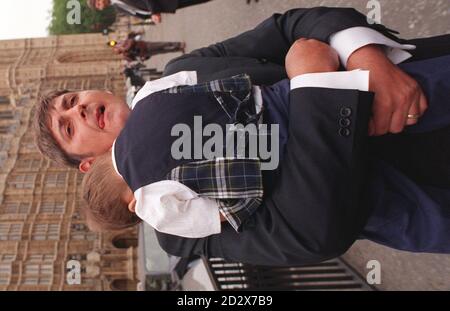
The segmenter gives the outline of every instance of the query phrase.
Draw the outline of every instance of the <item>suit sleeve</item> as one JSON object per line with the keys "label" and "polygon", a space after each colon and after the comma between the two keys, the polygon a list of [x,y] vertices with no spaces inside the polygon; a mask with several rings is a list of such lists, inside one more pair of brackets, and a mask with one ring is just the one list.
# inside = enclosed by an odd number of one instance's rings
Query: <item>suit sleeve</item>
{"label": "suit sleeve", "polygon": [[[114,8],[119,12],[123,13],[127,15],[132,15],[129,11],[125,10],[119,6],[114,5]],[[149,18],[151,17],[150,13],[149,15],[145,15],[138,13],[137,13],[134,15],[131,16],[134,16],[141,19],[145,19],[144,20]]]}
{"label": "suit sleeve", "polygon": [[[170,253],[181,257],[197,255],[205,255],[209,257],[221,257],[227,260],[260,265],[281,266],[312,264],[342,255],[356,240],[367,221],[371,209],[364,203],[365,191],[366,167],[368,159],[367,146],[367,126],[371,111],[373,94],[368,92],[319,88],[302,88],[291,91],[290,115],[298,116],[295,123],[290,121],[290,139],[295,140],[293,148],[287,146],[285,158],[281,163],[279,181],[272,195],[264,199],[264,205],[255,212],[242,232],[238,234],[229,226],[223,225],[221,234],[198,240],[186,239],[179,239],[173,236],[159,236],[160,245]],[[351,123],[339,121],[344,118],[348,119]]]}
{"label": "suit sleeve", "polygon": [[187,60],[199,57],[218,58],[223,57],[256,59],[269,63],[284,66],[285,55],[294,41],[300,38],[313,38],[328,43],[330,36],[335,33],[353,27],[361,26],[374,28],[390,38],[395,38],[388,29],[381,25],[369,25],[364,15],[353,9],[349,8],[336,8],[318,7],[309,9],[294,9],[282,14],[275,14],[252,30],[246,32],[235,37],[213,45],[208,47],[199,49],[175,59],[169,62],[165,70],[165,74],[170,74],[181,70],[186,64]]}

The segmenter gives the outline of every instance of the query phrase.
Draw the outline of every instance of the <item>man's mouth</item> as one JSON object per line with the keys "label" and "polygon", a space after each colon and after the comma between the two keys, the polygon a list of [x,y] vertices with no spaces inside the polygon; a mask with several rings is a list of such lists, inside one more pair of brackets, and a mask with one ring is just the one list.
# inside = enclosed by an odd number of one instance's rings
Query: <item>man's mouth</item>
{"label": "man's mouth", "polygon": [[105,125],[104,116],[105,108],[104,106],[100,106],[97,110],[96,115],[98,127],[101,129],[104,129]]}

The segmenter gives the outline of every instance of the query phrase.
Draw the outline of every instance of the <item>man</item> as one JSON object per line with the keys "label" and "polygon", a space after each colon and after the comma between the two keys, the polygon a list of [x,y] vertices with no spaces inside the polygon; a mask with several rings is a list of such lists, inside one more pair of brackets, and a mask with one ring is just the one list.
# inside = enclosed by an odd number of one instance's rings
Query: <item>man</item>
{"label": "man", "polygon": [[[360,160],[364,152],[363,146],[357,143],[362,138],[361,125],[351,123],[368,114],[357,109],[370,101],[370,95],[353,90],[323,89],[307,89],[291,91],[291,101],[305,103],[304,107],[322,110],[314,120],[303,120],[305,139],[319,150],[328,150],[331,144],[340,156],[327,152],[327,157],[319,164],[318,157],[305,158],[305,182],[315,186],[308,192],[299,193],[299,201],[304,207],[293,205],[282,210],[266,208],[260,208],[254,217],[254,226],[238,235],[227,228],[220,234],[201,239],[188,239],[158,233],[159,242],[168,253],[183,257],[199,255],[218,256],[227,259],[266,265],[281,265],[304,264],[321,261],[340,255],[348,249],[361,232],[373,207],[373,197],[367,197],[367,204],[360,204],[355,196],[362,181]],[[345,36],[355,37],[355,32],[364,32],[362,40],[350,40],[350,43],[360,42],[340,53],[342,63],[347,69],[360,68],[371,70],[371,90],[376,92],[372,132],[378,134],[401,131],[406,124],[416,124],[418,117],[426,110],[426,104],[416,83],[390,62],[384,53],[372,44],[397,45],[392,41],[388,41],[387,37],[395,38],[382,26],[376,26],[385,36],[369,29],[365,17],[351,9],[312,8],[289,11],[282,15],[277,14],[249,32],[210,47],[197,50],[170,62],[166,68],[165,75],[183,70],[197,70],[198,82],[244,73],[249,73],[255,84],[271,84],[285,78],[284,58],[290,46],[301,37],[316,39],[334,44],[338,41],[346,41]],[[40,149],[47,154],[54,152],[58,154],[50,157],[78,167],[83,171],[87,171],[95,157],[108,150],[128,116],[125,110],[120,114],[109,115],[105,105],[120,105],[119,100],[112,96],[91,92],[82,94],[83,98],[78,105],[75,93],[48,98],[56,103],[55,110],[49,111],[51,122],[41,118],[41,133],[47,131],[53,138],[40,144]],[[89,125],[93,112],[106,115],[112,126],[106,130]],[[398,62],[410,56],[398,49],[392,49],[389,56]],[[352,114],[356,118],[337,133],[331,130],[340,123],[340,118],[351,118]],[[436,40],[430,43],[437,54],[443,50],[438,47],[448,47],[448,41]],[[418,40],[419,46],[415,57],[427,56]],[[320,129],[322,120],[326,124],[327,132]],[[279,186],[293,192],[290,184]],[[283,168],[287,174],[296,172],[289,168]],[[327,103],[333,110],[328,110],[321,102]],[[55,151],[50,147],[56,144],[59,149]],[[399,110],[402,116],[393,118]],[[339,172],[333,176],[329,172]],[[98,133],[103,139],[96,138]]]}
{"label": "man", "polygon": [[121,55],[126,60],[130,62],[138,60],[143,61],[147,60],[154,55],[175,52],[180,51],[184,53],[185,46],[185,42],[153,42],[145,41],[141,40],[139,33],[131,32],[125,40],[119,42],[113,46],[113,51],[117,54]]}
{"label": "man", "polygon": [[96,10],[102,10],[111,5],[120,12],[143,19],[150,19],[157,24],[161,22],[161,13],[175,13],[177,9],[207,2],[211,0],[87,0],[87,3],[90,8]]}

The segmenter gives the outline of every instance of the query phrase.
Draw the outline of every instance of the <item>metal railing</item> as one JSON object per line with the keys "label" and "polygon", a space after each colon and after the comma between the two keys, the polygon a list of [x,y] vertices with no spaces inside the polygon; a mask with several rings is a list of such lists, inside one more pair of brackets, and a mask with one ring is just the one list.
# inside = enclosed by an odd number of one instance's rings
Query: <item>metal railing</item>
{"label": "metal railing", "polygon": [[239,263],[227,262],[219,258],[213,258],[209,259],[203,258],[203,262],[207,268],[210,277],[216,290],[297,290],[301,291],[310,290],[355,290],[370,291],[375,289],[368,285],[364,279],[360,276],[347,264],[341,259],[336,259],[313,265],[293,267],[270,267],[256,266]]}

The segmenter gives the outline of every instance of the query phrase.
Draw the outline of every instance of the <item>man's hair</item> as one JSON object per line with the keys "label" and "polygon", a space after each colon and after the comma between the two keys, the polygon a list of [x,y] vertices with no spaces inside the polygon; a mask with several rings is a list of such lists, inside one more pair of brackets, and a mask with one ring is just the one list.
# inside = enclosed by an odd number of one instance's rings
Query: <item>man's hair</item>
{"label": "man's hair", "polygon": [[103,155],[99,156],[93,163],[91,167],[84,177],[82,184],[82,195],[87,204],[85,208],[85,213],[90,230],[99,231],[120,230],[134,226],[141,221],[136,214],[129,211],[128,206],[129,202],[125,202],[123,196],[128,187],[121,177],[116,173],[111,161],[111,152],[108,152]]}
{"label": "man's hair", "polygon": [[34,128],[36,144],[41,154],[62,165],[78,168],[81,161],[86,155],[76,155],[65,152],[56,141],[49,127],[51,109],[54,109],[55,99],[60,96],[70,92],[67,90],[60,90],[58,91],[53,91],[41,97],[36,107],[34,118]]}
{"label": "man's hair", "polygon": [[86,2],[87,6],[91,9],[96,10],[96,5],[95,7],[96,0],[87,0]]}

